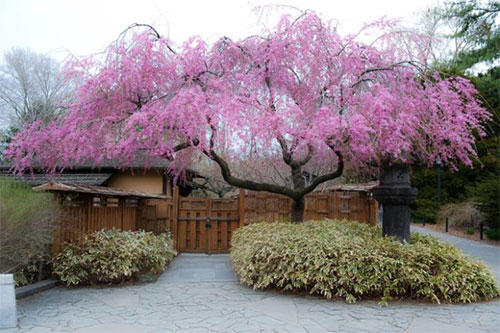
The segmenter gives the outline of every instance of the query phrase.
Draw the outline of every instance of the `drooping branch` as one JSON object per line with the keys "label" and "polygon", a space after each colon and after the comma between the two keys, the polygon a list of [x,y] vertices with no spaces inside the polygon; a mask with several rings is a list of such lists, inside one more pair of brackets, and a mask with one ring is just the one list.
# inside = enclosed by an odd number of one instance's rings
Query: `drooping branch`
{"label": "drooping branch", "polygon": [[164,155],[165,158],[171,161],[173,158],[173,153],[178,152],[185,149],[199,145],[200,141],[198,139],[194,139],[190,141],[183,142],[177,145],[173,148],[172,152],[166,152]]}
{"label": "drooping branch", "polygon": [[199,144],[199,140],[197,139],[193,139],[192,141],[188,141],[177,145],[177,146],[174,147],[173,152],[177,152],[181,150],[185,149],[192,146],[196,146]]}
{"label": "drooping branch", "polygon": [[357,81],[351,85],[351,88],[355,88],[358,85],[364,82],[371,81],[373,80],[369,78],[364,78],[365,75],[370,73],[384,71],[392,71],[397,67],[406,65],[410,65],[416,67],[414,68],[418,68],[418,65],[413,61],[401,61],[396,63],[395,63],[388,66],[371,68],[367,69],[360,73],[358,77],[358,81]]}
{"label": "drooping branch", "polygon": [[145,27],[152,31],[152,33],[155,37],[159,39],[161,37],[158,31],[152,26],[148,24],[138,23],[134,23],[130,25],[125,31],[129,29],[132,29],[136,27]]}
{"label": "drooping branch", "polygon": [[[122,32],[122,35],[128,31],[129,30],[138,27],[145,27],[150,30],[152,35],[159,39],[161,38],[161,36],[157,30],[152,26],[148,24],[139,23],[135,23],[131,25],[126,29],[126,30]],[[169,44],[166,44],[167,48],[174,54],[178,54],[177,53]]]}

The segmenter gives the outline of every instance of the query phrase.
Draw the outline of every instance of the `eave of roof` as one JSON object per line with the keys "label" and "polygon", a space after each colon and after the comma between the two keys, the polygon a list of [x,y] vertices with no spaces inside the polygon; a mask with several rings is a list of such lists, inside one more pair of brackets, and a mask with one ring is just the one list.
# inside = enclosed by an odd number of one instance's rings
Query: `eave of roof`
{"label": "eave of roof", "polygon": [[142,198],[159,199],[165,199],[168,197],[166,195],[151,193],[133,191],[123,190],[99,186],[93,186],[73,184],[56,182],[54,183],[47,183],[33,188],[34,191],[43,191],[66,192],[70,192],[92,194],[110,196],[138,197]]}
{"label": "eave of roof", "polygon": [[359,184],[339,184],[330,186],[324,189],[324,190],[329,191],[327,190],[336,191],[343,191],[364,192],[371,192],[371,190],[379,185],[379,183],[377,182],[369,182],[371,183]]}

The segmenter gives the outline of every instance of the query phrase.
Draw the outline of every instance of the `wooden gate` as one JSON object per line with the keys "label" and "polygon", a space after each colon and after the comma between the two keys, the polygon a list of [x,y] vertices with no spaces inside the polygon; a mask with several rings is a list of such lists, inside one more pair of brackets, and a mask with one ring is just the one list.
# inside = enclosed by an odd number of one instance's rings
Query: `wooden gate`
{"label": "wooden gate", "polygon": [[[215,199],[207,198],[189,198],[179,197],[178,193],[174,193],[174,206],[178,208],[176,211],[174,207],[174,221],[177,221],[172,231],[176,240],[176,247],[179,252],[212,253],[225,253],[229,252],[231,236],[236,229],[244,224],[244,195],[234,198]],[[175,191],[179,191],[176,187]]]}

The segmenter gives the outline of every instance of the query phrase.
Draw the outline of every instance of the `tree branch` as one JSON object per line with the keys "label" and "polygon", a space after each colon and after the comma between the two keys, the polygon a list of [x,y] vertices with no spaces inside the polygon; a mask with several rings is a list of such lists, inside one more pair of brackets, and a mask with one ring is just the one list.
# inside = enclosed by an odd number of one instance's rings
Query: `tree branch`
{"label": "tree branch", "polygon": [[173,148],[172,153],[166,153],[163,155],[166,159],[171,160],[172,160],[172,154],[176,152],[180,151],[187,148],[196,146],[199,144],[199,140],[197,139],[192,139],[194,140],[184,142],[177,145]]}
{"label": "tree branch", "polygon": [[283,136],[280,135],[276,138],[281,148],[282,152],[283,161],[288,165],[289,165],[290,167],[293,162],[291,154],[288,148],[288,146]]}
{"label": "tree branch", "polygon": [[337,167],[337,169],[333,172],[320,176],[319,176],[312,181],[310,185],[309,185],[300,192],[301,195],[305,195],[313,191],[319,185],[324,182],[337,178],[341,176],[344,168],[343,156],[341,152],[339,151],[334,151],[337,156],[339,160]]}
{"label": "tree branch", "polygon": [[225,181],[231,185],[240,188],[256,191],[264,191],[279,194],[285,195],[294,199],[300,199],[299,193],[295,191],[284,186],[273,184],[264,183],[260,183],[249,180],[242,179],[234,176],[231,173],[229,166],[225,160],[212,150],[209,152],[204,152],[206,156],[218,164],[221,170],[221,173]]}
{"label": "tree branch", "polygon": [[291,148],[289,148],[283,136],[279,135],[276,139],[280,145],[282,151],[283,161],[293,169],[295,169],[304,165],[309,162],[312,157],[314,151],[314,147],[309,144],[307,145],[308,151],[307,155],[301,160],[297,160],[293,159],[293,153],[296,149],[298,145],[298,139],[296,139]]}
{"label": "tree branch", "polygon": [[306,156],[301,160],[296,161],[296,162],[298,165],[302,166],[308,163],[312,157],[314,152],[314,147],[310,144],[307,145],[308,151],[308,152]]}
{"label": "tree branch", "polygon": [[351,85],[351,89],[355,87],[361,83],[366,81],[370,79],[364,79],[363,76],[372,72],[385,71],[390,71],[399,66],[405,65],[411,65],[415,67],[419,67],[412,61],[400,61],[402,62],[398,62],[386,67],[381,67],[371,68],[367,69],[360,73],[358,81]]}
{"label": "tree branch", "polygon": [[[126,30],[121,33],[121,35],[122,35],[130,29],[132,29],[138,27],[145,27],[151,30],[153,35],[158,39],[161,39],[161,36],[157,30],[152,26],[148,24],[136,23],[130,25]],[[172,54],[177,54],[177,53],[167,42],[166,45],[170,52],[174,53]]]}

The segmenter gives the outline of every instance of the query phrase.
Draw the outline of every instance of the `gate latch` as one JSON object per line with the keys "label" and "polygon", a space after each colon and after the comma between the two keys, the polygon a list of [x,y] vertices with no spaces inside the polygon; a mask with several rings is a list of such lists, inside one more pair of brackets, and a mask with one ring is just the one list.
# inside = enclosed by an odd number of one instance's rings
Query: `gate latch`
{"label": "gate latch", "polygon": [[206,228],[208,229],[212,228],[211,227],[210,221],[211,221],[209,217],[207,217],[206,220]]}

